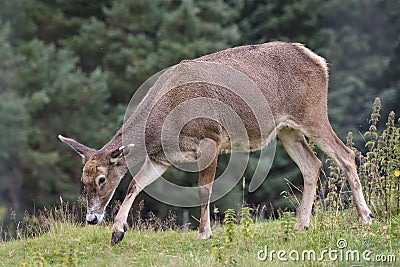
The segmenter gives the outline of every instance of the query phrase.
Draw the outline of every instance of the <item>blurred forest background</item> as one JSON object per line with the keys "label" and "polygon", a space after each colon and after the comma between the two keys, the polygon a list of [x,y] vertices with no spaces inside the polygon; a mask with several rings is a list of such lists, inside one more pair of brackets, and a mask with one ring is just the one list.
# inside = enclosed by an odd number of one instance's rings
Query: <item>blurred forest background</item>
{"label": "blurred forest background", "polygon": [[[362,135],[367,129],[370,110],[375,97],[381,97],[383,106],[382,118],[391,110],[399,112],[400,90],[400,2],[396,0],[214,0],[96,0],[0,0],[0,221],[4,220],[13,212],[19,213],[50,206],[59,201],[60,195],[65,201],[76,202],[81,193],[81,158],[56,138],[59,133],[74,138],[91,147],[99,148],[109,140],[120,126],[129,100],[139,85],[155,73],[184,59],[189,59],[237,45],[261,43],[274,40],[300,42],[327,59],[330,69],[329,116],[334,129],[343,141],[348,131],[353,131],[355,147],[363,151]],[[279,194],[289,190],[285,178],[297,186],[303,184],[300,171],[278,144],[278,149],[271,172],[261,188],[250,194],[245,190],[245,202],[283,208],[289,203]],[[231,193],[214,204],[222,210],[239,206],[243,198],[241,183]],[[135,202],[145,198],[145,206],[162,217],[171,208],[181,214],[178,208],[166,206],[142,193]],[[171,170],[167,176],[186,186],[197,184],[195,175]],[[113,199],[122,199],[129,180],[128,174]],[[218,164],[221,172],[229,158],[223,156]],[[249,177],[255,166],[250,164],[248,168]],[[192,209],[190,213],[197,214],[197,209]]]}

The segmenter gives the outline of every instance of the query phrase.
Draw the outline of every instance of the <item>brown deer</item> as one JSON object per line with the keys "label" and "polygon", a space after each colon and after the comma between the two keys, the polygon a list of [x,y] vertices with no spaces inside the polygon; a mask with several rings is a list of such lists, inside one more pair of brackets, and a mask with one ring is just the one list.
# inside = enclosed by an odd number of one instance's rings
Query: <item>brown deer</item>
{"label": "brown deer", "polygon": [[[106,207],[119,183],[129,168],[144,160],[144,164],[129,185],[126,196],[115,219],[112,229],[111,246],[121,241],[127,229],[127,217],[134,200],[141,190],[162,175],[175,161],[190,162],[198,160],[199,168],[199,195],[201,203],[201,215],[198,240],[211,238],[209,203],[216,169],[218,155],[223,152],[259,150],[277,135],[289,155],[302,171],[304,186],[301,204],[297,211],[296,230],[309,228],[311,212],[321,165],[306,141],[305,136],[311,139],[330,157],[338,164],[348,179],[361,223],[370,224],[373,216],[365,201],[356,169],[354,152],[343,144],[334,132],[329,122],[327,112],[328,70],[326,61],[302,45],[295,43],[273,42],[258,45],[244,46],[229,49],[192,60],[183,61],[162,74],[121,128],[109,142],[99,150],[89,148],[72,139],[59,135],[60,140],[69,145],[81,155],[84,163],[82,181],[87,193],[87,222],[91,224],[101,224]],[[250,101],[261,102],[257,111],[264,110],[259,107],[268,107],[272,116],[260,123],[252,112],[253,108],[236,92],[211,81],[205,82],[197,78],[208,71],[201,63],[213,63],[241,73],[254,85],[242,88]],[[224,110],[211,107],[213,100],[220,102],[237,114],[245,130],[237,135],[228,133],[229,124],[223,121],[233,116],[223,116]],[[178,153],[168,156],[165,151],[169,144],[178,148]],[[163,126],[172,111],[176,113],[169,128]],[[188,114],[198,114],[190,121],[180,121]],[[255,90],[259,90],[263,95],[259,97],[250,97]],[[182,105],[195,99],[199,104]],[[210,70],[207,78],[217,77]],[[178,82],[190,76],[189,82]],[[228,82],[227,76],[221,75]]]}

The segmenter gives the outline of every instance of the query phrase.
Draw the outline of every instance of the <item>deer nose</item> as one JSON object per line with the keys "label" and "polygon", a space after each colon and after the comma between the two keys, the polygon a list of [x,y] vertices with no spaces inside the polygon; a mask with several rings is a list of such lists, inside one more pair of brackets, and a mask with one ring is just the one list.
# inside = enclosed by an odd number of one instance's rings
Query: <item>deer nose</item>
{"label": "deer nose", "polygon": [[88,223],[93,225],[98,223],[98,219],[96,215],[88,215],[86,218],[86,219]]}

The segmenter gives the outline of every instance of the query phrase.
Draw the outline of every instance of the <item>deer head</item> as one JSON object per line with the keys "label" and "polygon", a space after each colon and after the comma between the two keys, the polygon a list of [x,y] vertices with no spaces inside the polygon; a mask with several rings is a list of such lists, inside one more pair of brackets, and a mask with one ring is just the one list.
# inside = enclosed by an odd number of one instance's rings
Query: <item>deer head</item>
{"label": "deer head", "polygon": [[100,224],[104,216],[106,206],[107,206],[121,180],[127,171],[127,167],[125,163],[124,154],[129,150],[122,146],[116,149],[106,149],[96,150],[88,147],[80,143],[73,139],[68,138],[58,135],[59,139],[74,149],[83,159],[83,168],[81,180],[84,186],[84,191],[86,192],[87,204],[87,210],[86,219],[89,224]]}

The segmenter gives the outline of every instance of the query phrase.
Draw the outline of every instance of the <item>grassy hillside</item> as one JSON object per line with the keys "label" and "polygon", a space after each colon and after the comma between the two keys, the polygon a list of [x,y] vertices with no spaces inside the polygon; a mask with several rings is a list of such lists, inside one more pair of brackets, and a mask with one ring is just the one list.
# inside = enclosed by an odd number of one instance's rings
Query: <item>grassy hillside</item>
{"label": "grassy hillside", "polygon": [[[300,232],[293,230],[294,217],[287,213],[282,219],[255,223],[249,226],[233,224],[228,226],[214,227],[214,238],[200,242],[195,241],[196,231],[166,231],[160,232],[131,230],[127,232],[123,241],[114,247],[109,246],[111,226],[84,226],[63,222],[52,222],[48,231],[34,238],[26,238],[0,243],[0,266],[143,266],[222,266],[226,265],[251,266],[347,266],[355,265],[372,266],[398,266],[400,262],[400,217],[394,218],[386,222],[375,220],[372,226],[360,226],[355,215],[342,212],[339,216],[312,217],[312,225],[308,231]],[[357,260],[357,253],[360,257],[360,261]],[[265,261],[258,259],[266,257]]]}

